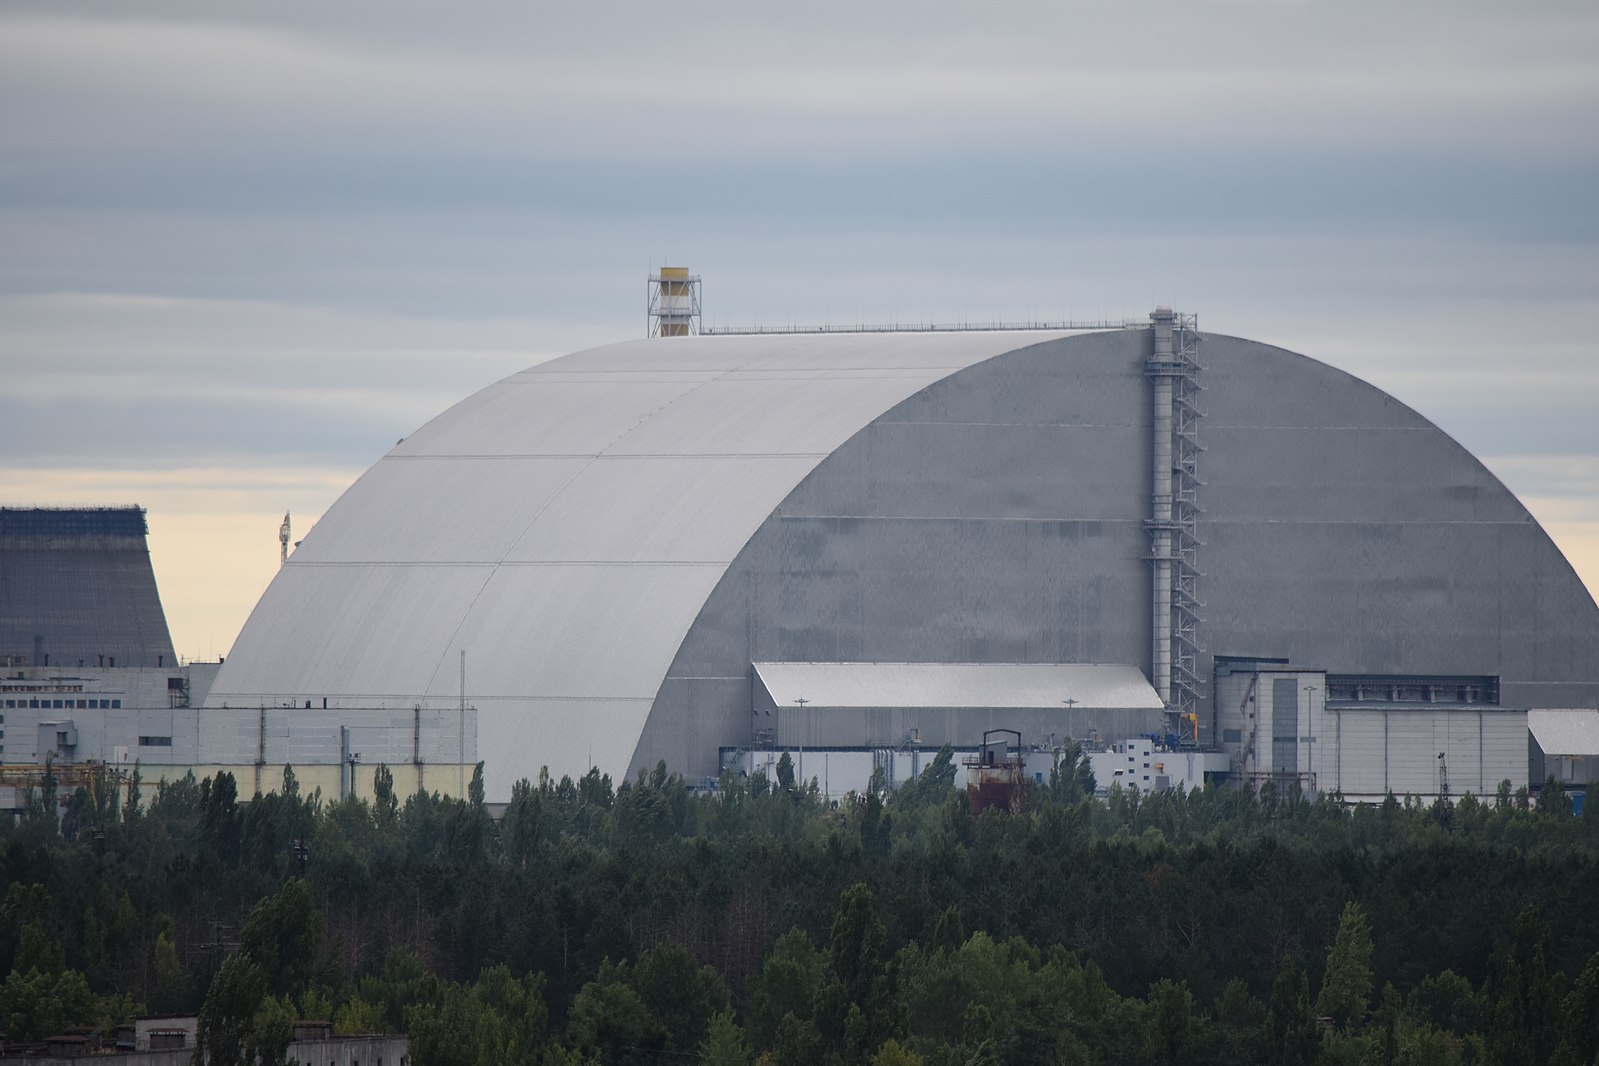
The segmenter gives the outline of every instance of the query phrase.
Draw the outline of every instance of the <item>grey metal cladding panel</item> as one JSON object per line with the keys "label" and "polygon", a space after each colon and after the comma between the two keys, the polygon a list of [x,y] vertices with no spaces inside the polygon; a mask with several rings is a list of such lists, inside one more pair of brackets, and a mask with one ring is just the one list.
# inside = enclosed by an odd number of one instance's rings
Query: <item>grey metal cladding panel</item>
{"label": "grey metal cladding panel", "polygon": [[1134,426],[1148,430],[1150,416],[1147,380],[1144,376],[1144,361],[1151,341],[1148,330],[1123,330],[1049,340],[1007,352],[1001,359],[975,365],[918,393],[882,416],[881,422],[985,423],[1014,425]]}
{"label": "grey metal cladding panel", "polygon": [[1507,681],[1528,677],[1592,680],[1596,665],[1581,649],[1596,646],[1592,612],[1581,586],[1560,580],[1562,567],[1536,526],[1477,523],[1410,524],[1204,521],[1200,528],[1207,645],[1284,656],[1338,672],[1502,673]]}
{"label": "grey metal cladding panel", "polygon": [[[715,734],[715,746],[749,742],[750,689],[746,674],[752,660],[845,660],[1061,662],[1139,662],[1147,638],[1138,607],[1148,602],[1147,567],[1137,563],[1143,527],[1130,523],[1115,536],[1066,538],[1059,523],[939,523],[788,518],[764,526],[706,601],[670,671],[636,758],[652,767],[660,738],[675,737],[691,727]],[[685,704],[675,697],[683,680],[708,676],[736,679],[737,699]]]}
{"label": "grey metal cladding panel", "polygon": [[[663,683],[636,750],[650,754],[651,761],[631,767],[630,774],[641,768],[653,767],[655,759],[665,759],[668,765],[692,776],[714,776],[717,772],[718,748],[749,744],[752,733],[750,680],[743,678],[669,678]],[[771,719],[767,715],[754,728],[771,728]]]}
{"label": "grey metal cladding panel", "polygon": [[[1094,537],[1063,523],[786,519],[764,525],[706,601],[667,678],[744,675],[752,660],[1142,662],[1146,645],[1147,566],[1138,560],[1145,536],[1139,523],[1102,527]],[[734,743],[748,739],[748,690],[717,728]],[[676,704],[663,701],[658,708],[660,724],[646,735],[668,735],[685,727]],[[651,750],[641,743],[638,758],[652,765]],[[694,716],[711,714],[710,706],[696,706]]]}
{"label": "grey metal cladding panel", "polygon": [[[1507,701],[1559,694],[1589,704],[1599,698],[1599,610],[1563,556],[1515,499],[1476,459],[1410,408],[1366,383],[1296,354],[1235,338],[1207,335],[1203,344],[1206,419],[1201,423],[1204,519],[1200,522],[1202,595],[1207,605],[1203,640],[1211,647],[1260,647],[1338,670],[1499,672]],[[1304,496],[1295,506],[1291,486],[1298,483]],[[1318,426],[1344,427],[1336,432],[1303,431]]]}
{"label": "grey metal cladding panel", "polygon": [[1131,606],[1147,595],[1138,570],[1126,564],[1137,556],[1141,527],[1105,523],[1091,536],[1069,523],[956,520],[790,518],[777,521],[779,558],[769,581],[762,582],[755,617],[767,624],[757,631],[753,658],[764,660],[994,661],[1013,662],[1141,662],[1144,630]]}
{"label": "grey metal cladding panel", "polygon": [[[1292,427],[1220,427],[1201,422],[1200,433],[1204,444],[1202,504],[1207,514],[1231,520],[1358,521],[1529,521],[1526,510],[1481,465],[1464,461],[1461,447],[1431,427],[1383,428],[1328,426]],[[1396,465],[1402,465],[1404,476],[1396,477]]]}
{"label": "grey metal cladding panel", "polygon": [[1200,349],[1203,382],[1201,435],[1228,427],[1345,425],[1373,428],[1428,428],[1441,433],[1413,409],[1364,381],[1328,365],[1286,349],[1226,335],[1204,333]]}
{"label": "grey metal cladding panel", "polygon": [[967,515],[1006,519],[1068,520],[1077,522],[1142,521],[1149,507],[1147,487],[1140,491],[1137,474],[1146,467],[1147,429],[1133,426],[1003,425],[980,423],[929,424],[882,421],[873,424],[827,461],[826,468],[800,484],[778,509],[781,515],[832,514],[927,517]]}
{"label": "grey metal cladding panel", "polygon": [[584,457],[404,458],[389,456],[368,470],[341,498],[342,506],[331,509],[294,552],[294,564],[357,559],[372,562],[499,562],[530,523],[591,460]]}
{"label": "grey metal cladding panel", "polygon": [[[1119,334],[1086,336],[1021,349],[973,366],[913,395],[833,452],[748,542],[704,606],[676,657],[668,679],[742,675],[752,660],[1147,662],[1148,541],[1142,527],[1148,453],[1139,338]],[[664,699],[646,736],[671,736],[688,710]],[[718,728],[731,738],[748,738],[748,708],[728,710]],[[1079,423],[1092,420],[1113,438],[1082,431]],[[652,749],[642,741],[636,759],[652,763]],[[1051,376],[1062,374],[1077,387],[1063,389]]]}

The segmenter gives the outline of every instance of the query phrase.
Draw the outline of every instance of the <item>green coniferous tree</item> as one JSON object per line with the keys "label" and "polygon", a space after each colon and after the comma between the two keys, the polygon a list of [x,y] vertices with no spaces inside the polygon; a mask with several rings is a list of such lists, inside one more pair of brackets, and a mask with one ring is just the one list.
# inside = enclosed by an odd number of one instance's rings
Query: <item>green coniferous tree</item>
{"label": "green coniferous tree", "polygon": [[1327,956],[1326,968],[1316,1006],[1317,1015],[1331,1018],[1338,1026],[1348,1029],[1357,1026],[1364,1018],[1369,1004],[1372,988],[1371,962],[1374,948],[1369,926],[1363,910],[1358,903],[1351,901],[1344,906],[1334,942]]}

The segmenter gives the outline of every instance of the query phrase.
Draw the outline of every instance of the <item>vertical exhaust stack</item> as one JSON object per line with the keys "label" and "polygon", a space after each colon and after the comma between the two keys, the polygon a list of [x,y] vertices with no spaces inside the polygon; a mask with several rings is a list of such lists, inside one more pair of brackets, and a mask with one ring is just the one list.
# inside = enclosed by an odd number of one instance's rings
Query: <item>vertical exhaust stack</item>
{"label": "vertical exhaust stack", "polygon": [[1151,511],[1149,525],[1153,571],[1153,590],[1151,620],[1152,640],[1152,684],[1165,705],[1172,707],[1172,618],[1171,603],[1172,587],[1173,465],[1172,461],[1173,379],[1176,369],[1173,350],[1174,314],[1171,307],[1157,307],[1150,317],[1153,329],[1153,350],[1147,370],[1151,377],[1152,428]]}
{"label": "vertical exhaust stack", "polygon": [[663,266],[658,274],[649,276],[647,286],[647,337],[671,337],[695,335],[701,333],[700,277],[689,273],[688,268]]}
{"label": "vertical exhaust stack", "polygon": [[1160,306],[1151,313],[1152,346],[1145,370],[1151,384],[1151,508],[1145,524],[1149,534],[1152,571],[1151,628],[1151,682],[1168,709],[1168,732],[1179,736],[1182,742],[1198,742],[1198,709],[1206,682],[1198,673],[1200,616],[1197,524],[1199,519],[1197,461],[1202,448],[1197,440],[1199,375],[1197,317]]}

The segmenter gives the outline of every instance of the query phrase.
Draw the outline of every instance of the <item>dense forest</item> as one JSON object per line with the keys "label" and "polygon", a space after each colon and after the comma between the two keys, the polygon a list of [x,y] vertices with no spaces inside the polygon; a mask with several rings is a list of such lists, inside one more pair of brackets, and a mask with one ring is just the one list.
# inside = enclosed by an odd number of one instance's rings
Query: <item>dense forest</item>
{"label": "dense forest", "polygon": [[1560,788],[1423,804],[1398,800],[1350,809],[1335,797],[1224,788],[1095,799],[1086,760],[1065,758],[1047,786],[1030,788],[1023,812],[971,814],[946,751],[915,783],[830,804],[780,766],[779,780],[725,778],[717,790],[695,792],[663,768],[615,788],[606,776],[519,783],[501,819],[491,818],[477,777],[469,800],[397,795],[381,767],[374,795],[336,801],[295,788],[242,803],[231,776],[166,784],[140,804],[110,777],[57,803],[48,786],[21,820],[1,828],[0,1023],[14,1044],[80,1024],[109,1026],[140,1013],[198,1012],[211,1060],[281,1062],[294,1018],[330,1018],[340,1032],[406,1031],[417,1065],[524,1063],[1563,1063],[1599,1063],[1599,815],[1574,816]]}

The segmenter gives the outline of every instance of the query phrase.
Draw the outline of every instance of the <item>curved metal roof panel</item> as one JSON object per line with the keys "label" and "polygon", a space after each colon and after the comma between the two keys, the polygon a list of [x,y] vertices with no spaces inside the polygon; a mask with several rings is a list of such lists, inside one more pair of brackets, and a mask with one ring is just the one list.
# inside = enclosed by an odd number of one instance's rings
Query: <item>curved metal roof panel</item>
{"label": "curved metal roof panel", "polygon": [[480,754],[497,792],[546,763],[568,770],[583,757],[615,776],[624,772],[656,693],[685,634],[730,561],[770,513],[819,462],[883,412],[937,380],[997,355],[1067,334],[1014,332],[679,338],[629,342],[577,353],[516,374],[473,395],[407,437],[363,476],[320,521],[262,596],[212,688],[208,703],[237,705],[326,696],[377,703],[448,702],[457,697],[459,652],[468,652],[467,698],[479,706]]}
{"label": "curved metal roof panel", "polygon": [[1578,756],[1599,756],[1599,709],[1532,709],[1527,712],[1528,728],[1545,755]]}

